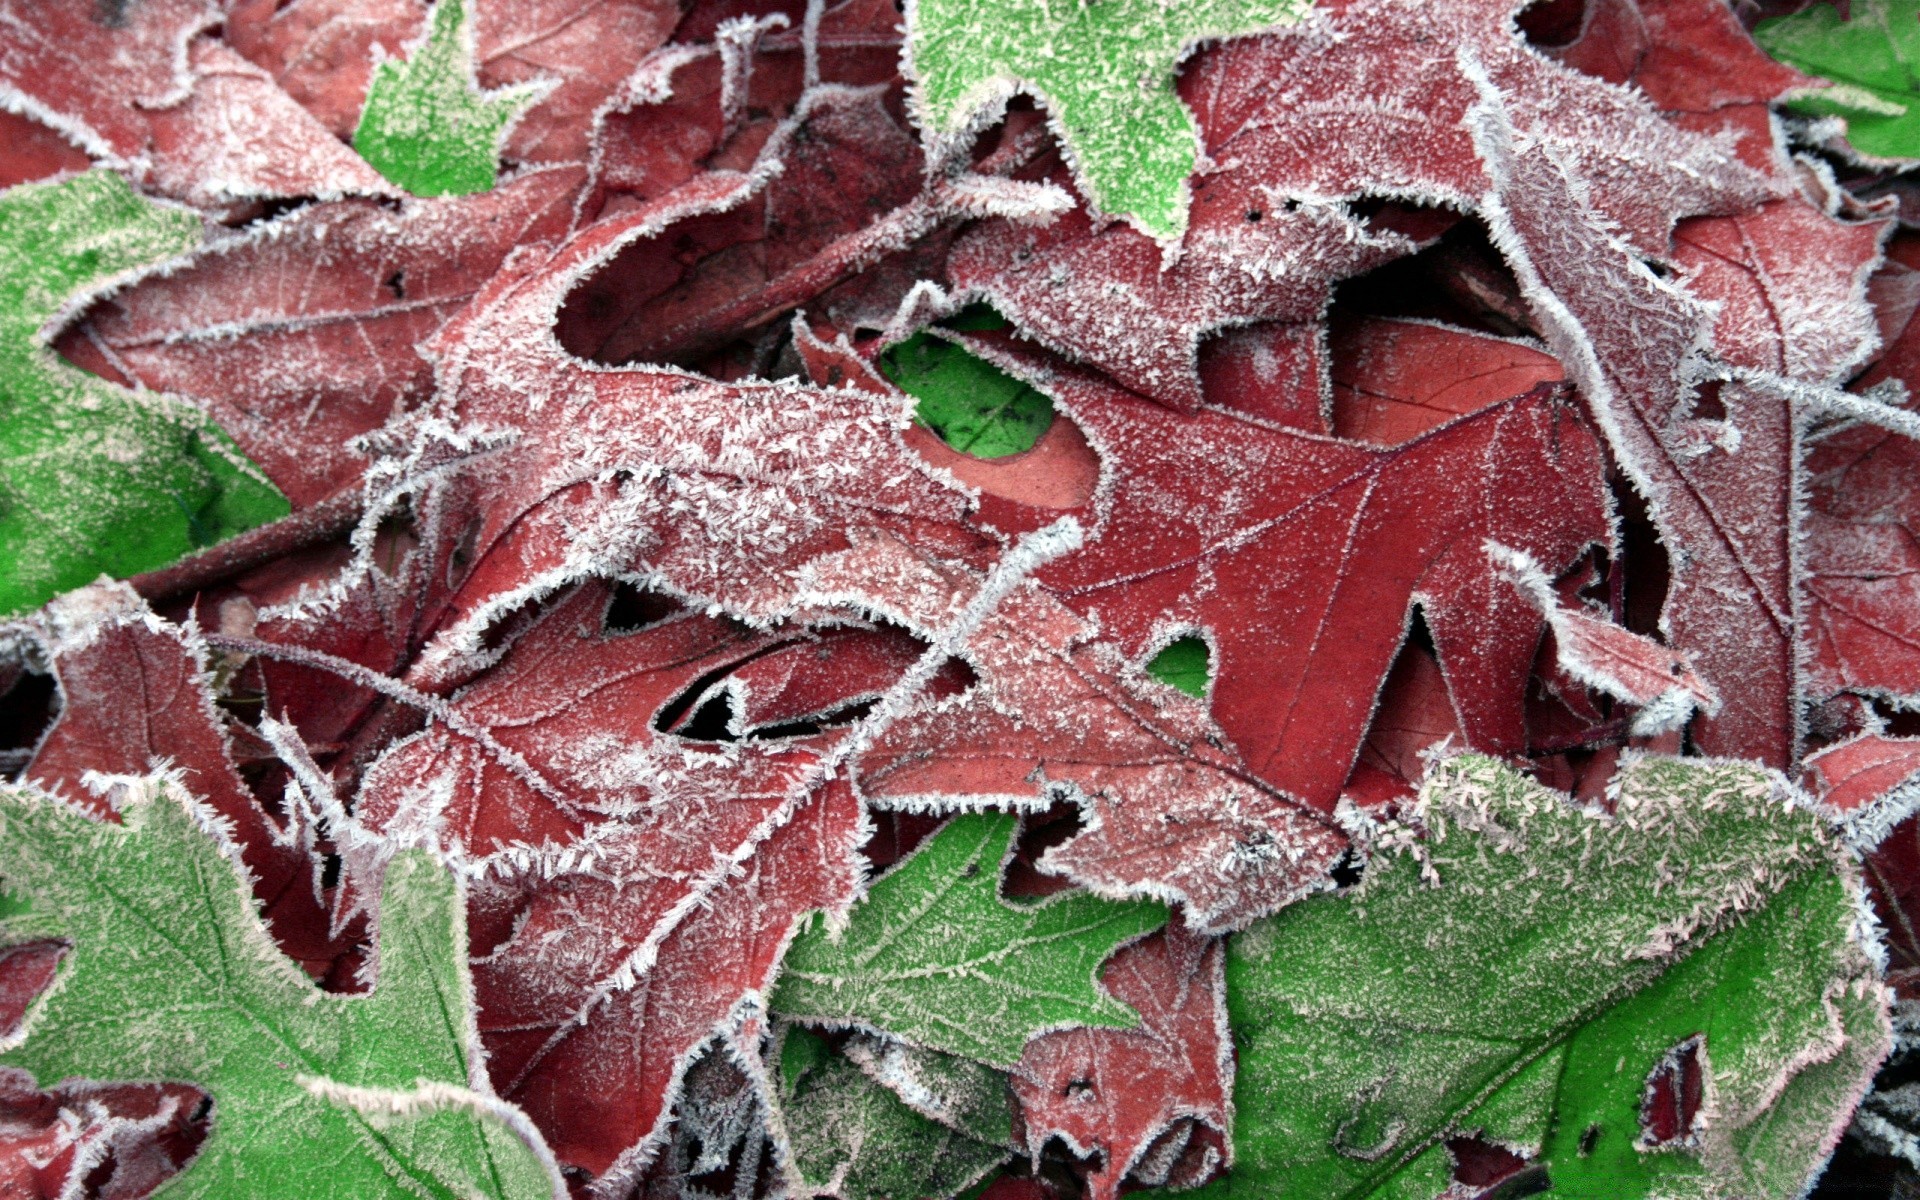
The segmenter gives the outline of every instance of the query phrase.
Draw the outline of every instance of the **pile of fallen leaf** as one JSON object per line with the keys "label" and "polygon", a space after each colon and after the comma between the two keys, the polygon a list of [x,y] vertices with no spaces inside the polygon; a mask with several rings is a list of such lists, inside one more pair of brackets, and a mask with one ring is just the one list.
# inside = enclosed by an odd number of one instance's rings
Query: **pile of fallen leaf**
{"label": "pile of fallen leaf", "polygon": [[1920,223],[1920,0],[1854,0],[1850,13],[1773,0],[1187,0],[0,0],[0,772],[0,1197],[598,1197],[1070,1200],[1196,1186],[1206,1198],[1779,1197],[1909,1196],[1920,1180],[1920,614]]}

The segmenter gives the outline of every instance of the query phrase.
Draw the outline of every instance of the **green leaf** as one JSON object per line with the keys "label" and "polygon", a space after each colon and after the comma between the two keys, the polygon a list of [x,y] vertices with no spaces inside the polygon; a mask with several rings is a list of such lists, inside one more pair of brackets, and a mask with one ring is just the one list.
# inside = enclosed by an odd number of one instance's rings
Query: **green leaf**
{"label": "green leaf", "polygon": [[201,243],[201,221],[191,213],[144,200],[116,175],[101,170],[56,183],[20,185],[0,194],[0,563],[0,616],[35,607],[59,592],[90,582],[103,572],[123,577],[163,566],[180,556],[286,514],[290,507],[220,430],[192,405],[178,397],[121,388],[62,361],[47,343],[55,317],[77,298],[139,267],[187,251]]}
{"label": "green leaf", "polygon": [[[980,1140],[926,1118],[845,1058],[832,1054],[823,1038],[798,1026],[789,1029],[782,1047],[784,1123],[791,1143],[792,1165],[805,1185],[801,1195],[832,1195],[842,1200],[890,1200],[951,1197],[965,1190],[1010,1157],[1007,1143]],[[811,1064],[790,1078],[785,1069],[790,1060]]]}
{"label": "green leaf", "polygon": [[441,0],[434,5],[427,37],[404,62],[384,61],[376,66],[353,142],[355,149],[384,177],[417,196],[464,195],[488,191],[494,187],[501,144],[512,123],[541,93],[539,86],[523,85],[483,93],[474,76],[468,0]]}
{"label": "green leaf", "polygon": [[919,401],[915,417],[956,450],[982,458],[999,458],[1029,450],[1052,423],[1054,414],[1052,399],[963,348],[940,337],[922,332],[883,352],[879,363],[885,376]]}
{"label": "green leaf", "polygon": [[907,6],[910,72],[916,81],[917,116],[936,133],[957,134],[1016,90],[1030,92],[1046,104],[1085,192],[1101,212],[1130,217],[1145,231],[1161,239],[1176,237],[1185,229],[1189,178],[1197,164],[1198,138],[1194,120],[1173,89],[1176,65],[1200,41],[1256,32],[1296,21],[1310,8],[1310,0],[1193,0],[1175,5],[1160,0],[920,0]]}
{"label": "green leaf", "polygon": [[381,893],[376,989],[367,997],[323,994],[268,938],[242,873],[215,835],[216,818],[171,782],[159,778],[134,785],[122,826],[92,821],[44,794],[0,791],[0,879],[33,904],[0,920],[0,944],[60,938],[72,946],[56,982],[30,1009],[20,1040],[0,1057],[46,1084],[66,1078],[183,1080],[203,1088],[213,1099],[212,1128],[196,1159],[157,1194],[166,1198],[276,1195],[347,1200],[402,1195],[436,1198],[550,1196],[559,1178],[505,1120],[531,1128],[503,1103],[469,1090],[476,1075],[462,896],[449,873],[418,851],[395,858]]}
{"label": "green leaf", "polygon": [[1146,665],[1147,674],[1196,698],[1205,699],[1210,676],[1210,653],[1206,642],[1198,637],[1191,636],[1178,639],[1165,647]]}
{"label": "green leaf", "polygon": [[798,1020],[838,1025],[855,1024],[888,1032],[914,1044],[1011,1068],[1030,1036],[1072,1025],[1135,1026],[1139,1015],[1097,988],[1096,969],[1119,945],[1165,924],[1167,908],[1152,902],[1111,902],[1076,891],[1031,904],[1010,904],[998,895],[998,883],[1017,822],[1011,814],[991,813],[958,816],[870,888],[842,931],[830,932],[815,913],[790,948],[770,1007]]}
{"label": "green leaf", "polygon": [[[1447,1187],[1451,1166],[1443,1139],[1468,1132],[1536,1152],[1556,1196],[1617,1200],[1649,1196],[1797,1196],[1888,1044],[1883,992],[1853,935],[1858,891],[1811,814],[1784,804],[1769,774],[1752,766],[1643,759],[1622,772],[1617,815],[1583,810],[1494,761],[1464,756],[1437,766],[1418,801],[1427,839],[1383,837],[1357,889],[1301,902],[1234,939],[1228,964],[1229,1008],[1238,1051],[1236,1167],[1206,1195],[1433,1198]],[[1702,1035],[1709,1119],[1695,1144],[1639,1149],[1641,1107],[1649,1074],[1681,1041]]]}
{"label": "green leaf", "polygon": [[1920,0],[1857,0],[1851,7],[1852,20],[1843,21],[1831,5],[1817,4],[1791,15],[1762,21],[1754,29],[1754,39],[1775,58],[1802,71],[1834,82],[1835,87],[1796,96],[1789,107],[1809,115],[1831,115],[1846,118],[1848,140],[1862,153],[1884,158],[1920,158]]}

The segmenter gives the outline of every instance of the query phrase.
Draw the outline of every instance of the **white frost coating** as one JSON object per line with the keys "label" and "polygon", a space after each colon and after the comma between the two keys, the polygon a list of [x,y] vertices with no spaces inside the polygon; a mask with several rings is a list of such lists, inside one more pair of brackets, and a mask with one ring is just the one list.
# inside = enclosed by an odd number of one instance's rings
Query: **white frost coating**
{"label": "white frost coating", "polygon": [[566,1200],[568,1192],[557,1162],[540,1131],[519,1107],[510,1105],[491,1095],[439,1081],[423,1080],[407,1091],[353,1086],[302,1073],[295,1077],[297,1083],[316,1098],[361,1114],[377,1130],[384,1121],[403,1120],[441,1111],[457,1111],[498,1121],[529,1149],[545,1171],[553,1200]]}
{"label": "white frost coating", "polygon": [[1770,372],[1716,364],[1713,373],[1774,393],[1797,404],[1809,413],[1860,421],[1920,441],[1920,415],[1893,406],[1881,397],[1892,399],[1904,396],[1904,386],[1891,379],[1900,389],[1859,396],[1838,388],[1805,383]]}
{"label": "white frost coating", "polygon": [[1717,692],[1693,672],[1687,656],[1673,652],[1597,616],[1571,610],[1560,602],[1550,578],[1530,554],[1489,540],[1484,547],[1488,557],[1546,619],[1555,636],[1559,665],[1579,683],[1639,707],[1629,731],[1635,736],[1650,736],[1683,728],[1697,710],[1711,716],[1721,706]]}
{"label": "white frost coating", "polygon": [[714,38],[722,62],[719,106],[722,121],[721,142],[731,138],[738,130],[745,117],[749,90],[759,43],[768,32],[789,27],[790,20],[784,13],[775,13],[757,18],[744,16],[729,18],[718,25]]}

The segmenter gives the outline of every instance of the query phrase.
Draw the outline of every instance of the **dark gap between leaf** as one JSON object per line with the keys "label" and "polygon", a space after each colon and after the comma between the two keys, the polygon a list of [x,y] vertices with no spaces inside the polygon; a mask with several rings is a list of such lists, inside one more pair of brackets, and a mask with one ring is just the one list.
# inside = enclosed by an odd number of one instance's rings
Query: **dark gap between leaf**
{"label": "dark gap between leaf", "polygon": [[615,583],[602,622],[603,633],[610,635],[628,634],[656,625],[686,610],[681,602],[667,594],[623,580]]}
{"label": "dark gap between leaf", "polygon": [[1335,289],[1332,313],[1434,320],[1497,336],[1535,336],[1531,314],[1513,274],[1495,248],[1484,224],[1470,216],[1457,222],[1429,246],[1368,273],[1341,282]]}
{"label": "dark gap between leaf", "polygon": [[1557,49],[1570,45],[1578,38],[1585,24],[1587,7],[1586,0],[1541,0],[1522,10],[1515,19],[1523,36],[1529,44],[1542,49]]}
{"label": "dark gap between leaf", "polygon": [[33,751],[60,712],[60,699],[53,675],[29,671],[22,664],[12,663],[0,668],[0,728],[0,775],[12,778],[29,764]]}

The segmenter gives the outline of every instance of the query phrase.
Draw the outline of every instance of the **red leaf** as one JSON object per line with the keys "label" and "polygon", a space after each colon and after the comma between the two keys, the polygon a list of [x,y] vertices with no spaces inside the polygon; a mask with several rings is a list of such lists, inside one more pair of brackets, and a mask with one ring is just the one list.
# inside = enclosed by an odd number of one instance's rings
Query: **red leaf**
{"label": "red leaf", "polygon": [[1701,140],[1670,126],[1631,93],[1550,63],[1524,46],[1512,24],[1512,0],[1361,0],[1260,38],[1231,40],[1196,57],[1181,79],[1181,93],[1198,117],[1205,154],[1220,170],[1195,176],[1189,231],[1163,264],[1161,247],[1126,225],[1096,229],[1077,216],[1037,234],[991,226],[962,239],[949,266],[956,285],[985,294],[1032,337],[1104,371],[1124,386],[1186,412],[1201,402],[1194,361],[1201,337],[1254,320],[1304,320],[1319,314],[1331,283],[1413,248],[1390,231],[1371,232],[1337,201],[1386,195],[1473,211],[1490,182],[1464,120],[1479,95],[1462,63],[1473,62],[1514,109],[1516,122],[1577,165],[1595,203],[1639,246],[1658,253],[1675,218],[1759,196],[1758,180]]}
{"label": "red leaf", "polygon": [[311,505],[343,489],[357,489],[367,462],[347,442],[424,403],[434,386],[429,362],[416,349],[491,278],[515,247],[550,241],[566,233],[581,172],[565,168],[529,172],[477,197],[407,200],[398,212],[370,201],[346,200],[309,206],[240,240],[222,243],[163,276],[149,277],[98,306],[69,343],[84,366],[90,353],[133,382],[195,397],[298,508]]}
{"label": "red leaf", "polygon": [[[980,683],[958,699],[938,700],[900,718],[862,751],[857,770],[862,793],[882,806],[932,810],[997,805],[1043,806],[1057,799],[1074,799],[1086,813],[1087,828],[1043,857],[1039,866],[1108,895],[1149,895],[1184,903],[1188,923],[1199,930],[1237,927],[1302,895],[1321,879],[1346,842],[1331,820],[1257,780],[1225,743],[1199,703],[1127,666],[1110,644],[1090,641],[1091,626],[1042,589],[1028,586],[1003,599],[955,649],[979,675]],[[867,538],[839,560],[824,560],[811,570],[815,586],[827,595],[870,594],[869,604],[915,628],[936,632],[964,610],[980,583],[961,571],[919,558],[896,541]]]}
{"label": "red leaf", "polygon": [[274,84],[268,75],[202,31],[220,22],[219,10],[207,0],[159,0],[130,7],[122,20],[89,0],[57,0],[47,3],[8,0],[0,14],[13,32],[0,55],[0,81],[32,116],[59,130],[94,158],[123,169],[155,191],[204,207],[222,209],[241,201],[286,197],[394,194],[392,187]]}
{"label": "red leaf", "polygon": [[1040,579],[1132,655],[1142,655],[1171,629],[1204,627],[1215,648],[1212,714],[1256,774],[1293,795],[1330,810],[1361,745],[1378,685],[1389,670],[1415,602],[1423,609],[1469,740],[1489,750],[1518,750],[1524,743],[1522,695],[1541,621],[1487,562],[1482,543],[1525,544],[1544,561],[1562,567],[1608,534],[1598,446],[1549,385],[1511,396],[1390,450],[1366,448],[1213,411],[1183,418],[1004,337],[984,335],[969,344],[1054,396],[1099,452],[1111,477],[1097,532],[1086,549],[1042,571]]}
{"label": "red leaf", "polygon": [[1227,1039],[1222,943],[1172,926],[1116,953],[1101,972],[1104,989],[1141,1013],[1137,1029],[1080,1029],[1047,1034],[1030,1041],[1014,1074],[1014,1092],[1021,1105],[1027,1150],[1035,1155],[1050,1137],[1059,1136],[1079,1158],[1101,1154],[1100,1166],[1087,1176],[1090,1200],[1116,1200],[1123,1180],[1152,1185],[1193,1186],[1225,1164],[1230,1119],[1231,1049]]}
{"label": "red leaf", "polygon": [[[367,830],[348,843],[348,870],[363,889],[386,857],[405,845],[429,844],[465,860],[477,878],[470,903],[479,1022],[497,1087],[541,1124],[562,1160],[594,1172],[637,1172],[650,1157],[686,1059],[745,998],[764,988],[800,913],[848,904],[859,881],[860,805],[825,755],[845,729],[779,737],[794,718],[837,709],[889,685],[918,647],[894,633],[849,628],[812,635],[752,633],[721,619],[686,612],[634,632],[602,632],[613,589],[590,583],[554,605],[514,642],[500,663],[458,697],[427,732],[394,746],[368,773],[355,817]],[[713,744],[667,733],[718,687],[739,697],[733,711],[774,727]]]}
{"label": "red leaf", "polygon": [[60,688],[62,711],[36,749],[23,778],[59,794],[102,819],[118,820],[110,808],[82,783],[85,773],[137,775],[169,767],[182,772],[186,787],[229,823],[271,932],[285,951],[317,973],[324,972],[349,944],[332,936],[318,884],[319,861],[297,836],[269,817],[237,771],[223,717],[214,703],[205,647],[193,633],[157,619],[124,585],[103,584],[62,597],[48,612],[40,643]]}

